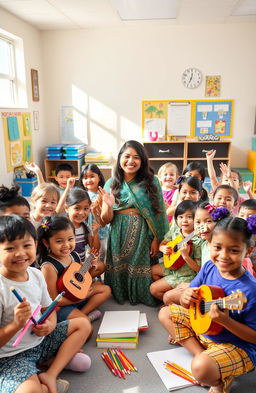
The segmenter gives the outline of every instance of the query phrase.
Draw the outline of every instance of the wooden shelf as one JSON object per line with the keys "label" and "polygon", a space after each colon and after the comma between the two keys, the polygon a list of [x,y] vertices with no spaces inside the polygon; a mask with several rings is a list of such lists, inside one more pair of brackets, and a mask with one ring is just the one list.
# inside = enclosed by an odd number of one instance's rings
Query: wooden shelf
{"label": "wooden shelf", "polygon": [[231,142],[226,140],[216,141],[203,141],[184,139],[185,140],[169,141],[146,141],[143,143],[148,155],[152,167],[156,174],[160,167],[167,162],[174,161],[178,168],[180,174],[183,170],[190,162],[195,161],[205,162],[205,168],[207,168],[206,156],[204,150],[216,150],[216,154],[213,160],[213,163],[218,177],[220,174],[219,166],[220,162],[224,162],[228,165],[230,162],[230,150]]}

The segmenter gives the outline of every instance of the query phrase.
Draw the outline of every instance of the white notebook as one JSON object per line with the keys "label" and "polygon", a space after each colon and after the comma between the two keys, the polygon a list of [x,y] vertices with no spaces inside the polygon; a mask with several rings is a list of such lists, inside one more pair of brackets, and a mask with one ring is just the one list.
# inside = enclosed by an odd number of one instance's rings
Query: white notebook
{"label": "white notebook", "polygon": [[194,356],[188,352],[185,348],[181,347],[179,348],[166,350],[147,353],[148,358],[156,370],[162,381],[166,387],[168,391],[176,390],[185,387],[193,386],[193,384],[178,376],[165,369],[164,365],[164,361],[174,362],[191,372],[191,362]]}
{"label": "white notebook", "polygon": [[98,335],[99,338],[110,338],[131,337],[135,337],[138,335],[138,331],[140,315],[140,311],[136,310],[132,311],[105,311],[101,324],[99,328]]}

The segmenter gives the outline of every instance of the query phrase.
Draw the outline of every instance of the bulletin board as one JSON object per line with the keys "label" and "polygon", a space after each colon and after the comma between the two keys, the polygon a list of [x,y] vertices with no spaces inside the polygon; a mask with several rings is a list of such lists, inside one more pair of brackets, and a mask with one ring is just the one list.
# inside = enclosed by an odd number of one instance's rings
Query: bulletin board
{"label": "bulletin board", "polygon": [[232,137],[233,121],[233,116],[234,100],[162,100],[154,101],[142,101],[142,137],[148,140],[147,134],[156,132],[166,140],[167,136],[174,137],[196,138],[207,134],[216,135],[222,138],[228,138]]}
{"label": "bulletin board", "polygon": [[2,119],[4,134],[4,139],[7,171],[10,172],[16,167],[22,165],[26,161],[33,161],[32,152],[32,138],[31,117],[30,113],[26,112],[2,112]]}

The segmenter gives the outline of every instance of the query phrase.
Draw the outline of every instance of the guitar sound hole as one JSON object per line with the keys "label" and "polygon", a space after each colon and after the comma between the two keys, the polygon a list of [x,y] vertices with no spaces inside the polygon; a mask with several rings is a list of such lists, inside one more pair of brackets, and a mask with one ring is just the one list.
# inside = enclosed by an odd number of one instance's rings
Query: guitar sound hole
{"label": "guitar sound hole", "polygon": [[175,245],[173,249],[174,252],[176,253],[178,250],[178,245]]}
{"label": "guitar sound hole", "polygon": [[205,303],[206,302],[202,301],[200,303],[200,312],[203,316],[205,313]]}
{"label": "guitar sound hole", "polygon": [[75,279],[79,282],[82,282],[83,280],[83,275],[77,272],[77,273],[74,274]]}

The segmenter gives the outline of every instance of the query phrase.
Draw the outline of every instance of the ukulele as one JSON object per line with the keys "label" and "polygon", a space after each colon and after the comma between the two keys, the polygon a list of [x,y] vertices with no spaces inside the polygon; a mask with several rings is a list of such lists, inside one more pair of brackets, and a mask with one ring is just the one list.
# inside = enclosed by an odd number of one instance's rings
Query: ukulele
{"label": "ukulele", "polygon": [[[164,266],[167,268],[178,269],[183,266],[186,262],[185,261],[181,255],[180,251],[179,251],[182,246],[182,245],[187,243],[196,235],[200,233],[204,233],[207,229],[205,225],[200,225],[197,229],[184,238],[183,237],[182,235],[178,235],[174,240],[169,241],[166,245],[172,248],[172,252],[170,255],[164,254],[163,255]],[[192,247],[190,247],[190,255],[192,252]]]}
{"label": "ukulele", "polygon": [[192,303],[189,308],[189,313],[191,325],[196,334],[200,334],[217,335],[223,328],[223,327],[211,319],[208,313],[210,309],[211,304],[215,302],[221,310],[225,309],[232,310],[242,310],[246,306],[247,300],[243,292],[239,291],[233,293],[228,296],[224,297],[225,293],[221,287],[216,286],[200,285],[198,294],[200,298],[200,301]]}
{"label": "ukulele", "polygon": [[72,262],[58,279],[57,282],[57,288],[58,292],[65,291],[65,297],[70,300],[75,302],[80,301],[86,298],[92,282],[92,277],[88,271],[94,258],[93,254],[87,251],[85,255],[85,260],[83,264],[76,262]]}

